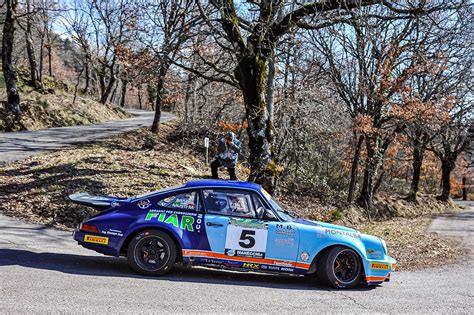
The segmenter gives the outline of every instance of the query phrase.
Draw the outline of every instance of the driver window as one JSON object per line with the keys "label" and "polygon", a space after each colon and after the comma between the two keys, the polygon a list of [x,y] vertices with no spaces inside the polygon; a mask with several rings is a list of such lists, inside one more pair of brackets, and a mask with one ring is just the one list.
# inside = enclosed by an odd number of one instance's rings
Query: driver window
{"label": "driver window", "polygon": [[234,216],[248,218],[256,218],[256,217],[251,198],[251,193],[248,192],[235,190],[207,189],[208,190],[203,190],[204,204],[206,208],[206,212],[209,213],[230,216]]}

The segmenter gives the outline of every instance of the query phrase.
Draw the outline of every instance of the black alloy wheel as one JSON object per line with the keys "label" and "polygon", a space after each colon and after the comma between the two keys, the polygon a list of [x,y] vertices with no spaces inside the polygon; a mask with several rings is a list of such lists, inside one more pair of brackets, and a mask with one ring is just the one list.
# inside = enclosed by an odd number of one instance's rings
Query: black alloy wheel
{"label": "black alloy wheel", "polygon": [[335,246],[323,254],[319,261],[317,271],[318,278],[322,280],[327,284],[335,288],[342,289],[352,288],[359,284],[363,269],[359,255],[353,250],[349,248],[341,246]]}
{"label": "black alloy wheel", "polygon": [[176,246],[173,240],[164,232],[156,230],[148,230],[142,232],[133,238],[128,247],[127,255],[129,263],[132,269],[138,273],[146,275],[158,276],[166,273],[170,271],[176,261],[177,253]]}

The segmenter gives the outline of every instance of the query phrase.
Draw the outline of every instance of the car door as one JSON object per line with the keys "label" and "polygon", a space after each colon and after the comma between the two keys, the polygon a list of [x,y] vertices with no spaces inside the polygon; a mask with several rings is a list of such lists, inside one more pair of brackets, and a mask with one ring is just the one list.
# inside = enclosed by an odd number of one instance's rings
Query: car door
{"label": "car door", "polygon": [[156,201],[156,205],[148,205],[149,208],[145,218],[146,224],[155,224],[164,226],[167,230],[171,230],[175,236],[180,239],[184,249],[205,248],[207,243],[205,233],[203,233],[203,214],[198,190],[185,190],[169,194],[162,197]]}
{"label": "car door", "polygon": [[276,219],[260,220],[257,215],[257,208],[264,207],[261,199],[255,192],[235,189],[207,189],[202,191],[204,204],[206,210],[205,217],[205,226],[208,239],[214,257],[231,262],[236,266],[252,269],[264,269],[278,271],[282,268],[292,267],[297,257],[298,245],[298,234],[296,228],[289,224],[281,222]]}

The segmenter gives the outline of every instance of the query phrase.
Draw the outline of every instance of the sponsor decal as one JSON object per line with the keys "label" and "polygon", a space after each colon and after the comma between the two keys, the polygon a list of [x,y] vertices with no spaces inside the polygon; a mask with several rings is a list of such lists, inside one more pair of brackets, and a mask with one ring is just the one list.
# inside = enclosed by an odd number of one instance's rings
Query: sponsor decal
{"label": "sponsor decal", "polygon": [[261,269],[263,270],[267,270],[268,268],[268,266],[266,265],[261,265]]}
{"label": "sponsor decal", "polygon": [[265,254],[264,252],[260,252],[243,250],[226,249],[225,252],[226,255],[231,256],[245,257],[256,258],[264,258]]}
{"label": "sponsor decal", "polygon": [[226,266],[233,267],[240,267],[242,266],[242,262],[236,261],[224,261],[224,263]]}
{"label": "sponsor decal", "polygon": [[361,237],[359,232],[356,232],[341,230],[326,228],[325,227],[323,232],[319,228],[318,231],[318,237],[346,237],[357,238],[357,239]]}
{"label": "sponsor decal", "polygon": [[377,251],[373,249],[367,249],[367,255],[371,257],[372,258],[381,258],[383,257],[383,253],[381,251]]}
{"label": "sponsor decal", "polygon": [[396,263],[393,263],[392,266],[392,271],[395,271],[396,269]]}
{"label": "sponsor decal", "polygon": [[122,231],[110,229],[106,231],[101,231],[102,235],[103,234],[109,235],[122,237],[123,235]]}
{"label": "sponsor decal", "polygon": [[296,230],[293,226],[286,224],[276,224],[276,229],[275,234],[278,236],[283,236],[294,237],[296,234]]}
{"label": "sponsor decal", "polygon": [[[179,213],[166,211],[150,210],[145,217],[145,221],[152,221],[156,220],[158,222],[162,222],[166,224],[172,225],[177,228],[187,231],[194,232],[194,224],[196,221],[199,222],[199,230],[201,226],[200,223],[202,222],[202,218],[198,216],[198,220],[195,220],[195,216],[189,215],[180,215]],[[198,228],[198,225],[195,227]]]}
{"label": "sponsor decal", "polygon": [[84,235],[84,242],[100,244],[104,245],[108,245],[109,238],[107,237],[98,236],[88,235]]}
{"label": "sponsor decal", "polygon": [[261,264],[252,263],[248,263],[246,262],[242,264],[243,269],[244,268],[255,269],[259,269],[260,265]]}
{"label": "sponsor decal", "polygon": [[[235,251],[229,250],[226,254],[200,250],[183,249],[182,251],[183,257],[205,257],[225,260],[226,262],[233,261],[241,264],[245,262],[250,262],[262,264],[266,264],[266,267],[260,267],[263,269],[275,270],[279,270],[280,266],[285,267],[295,267],[303,269],[310,269],[310,263],[301,262],[297,262],[264,258],[258,259],[260,258],[237,257]],[[233,253],[233,256],[228,255]]]}
{"label": "sponsor decal", "polygon": [[293,272],[294,270],[294,268],[282,267],[280,267],[280,271],[289,272]]}
{"label": "sponsor decal", "polygon": [[310,257],[309,253],[305,251],[303,251],[300,255],[300,259],[303,261],[308,261]]}
{"label": "sponsor decal", "polygon": [[254,229],[267,229],[268,225],[263,221],[261,221],[250,219],[230,218],[229,223],[229,225],[233,225],[237,227],[249,228]]}
{"label": "sponsor decal", "polygon": [[377,263],[373,262],[370,264],[370,268],[372,269],[383,270],[388,270],[390,269],[390,265],[387,263]]}
{"label": "sponsor decal", "polygon": [[111,203],[111,207],[116,207],[120,205],[121,204],[116,201],[114,201]]}
{"label": "sponsor decal", "polygon": [[274,244],[275,242],[277,246],[292,247],[293,247],[295,243],[295,239],[293,238],[274,238]]}
{"label": "sponsor decal", "polygon": [[221,265],[222,263],[223,262],[217,259],[211,259],[205,258],[207,259],[202,259],[202,262],[208,264],[216,264]]}
{"label": "sponsor decal", "polygon": [[137,204],[137,205],[139,208],[144,210],[145,209],[149,208],[151,206],[151,202],[147,199],[143,199],[145,200],[140,200]]}

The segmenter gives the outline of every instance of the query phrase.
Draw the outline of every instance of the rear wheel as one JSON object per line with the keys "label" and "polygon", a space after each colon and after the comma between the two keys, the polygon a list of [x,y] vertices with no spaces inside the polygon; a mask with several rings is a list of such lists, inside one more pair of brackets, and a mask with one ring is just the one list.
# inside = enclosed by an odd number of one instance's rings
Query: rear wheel
{"label": "rear wheel", "polygon": [[359,284],[362,273],[362,264],[358,254],[353,250],[349,248],[341,246],[337,246],[332,248],[323,254],[319,261],[317,271],[318,278],[322,280],[327,284],[335,288],[352,288]]}
{"label": "rear wheel", "polygon": [[176,245],[169,235],[161,231],[155,230],[147,230],[138,234],[131,240],[127,250],[127,256],[129,264],[134,271],[140,274],[154,276],[164,275],[172,269],[176,261],[177,255]]}

